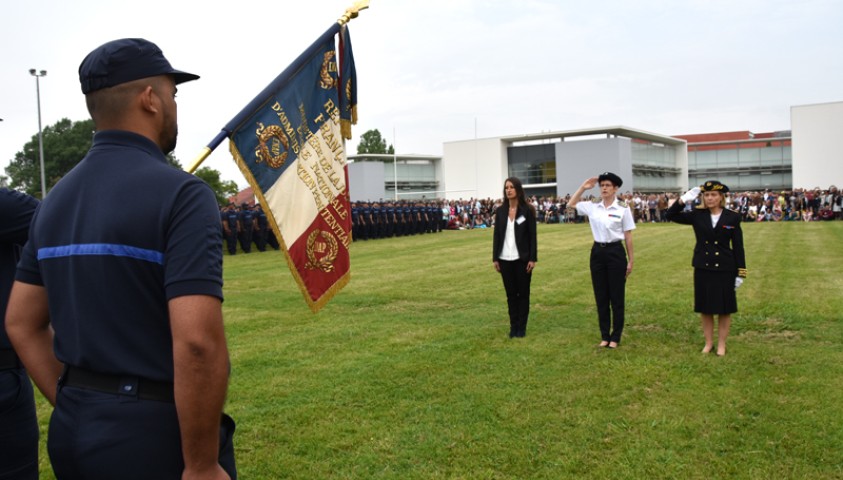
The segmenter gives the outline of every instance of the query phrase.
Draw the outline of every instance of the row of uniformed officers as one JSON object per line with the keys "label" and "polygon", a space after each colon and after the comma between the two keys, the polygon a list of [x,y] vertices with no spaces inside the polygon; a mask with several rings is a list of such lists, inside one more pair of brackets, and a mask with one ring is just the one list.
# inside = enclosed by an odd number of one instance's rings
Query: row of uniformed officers
{"label": "row of uniformed officers", "polygon": [[243,253],[250,253],[253,242],[259,251],[264,252],[268,245],[275,250],[279,249],[278,241],[269,225],[268,219],[260,204],[256,204],[252,207],[244,202],[239,209],[234,204],[230,204],[220,211],[222,233],[225,239],[227,248],[230,255],[235,255],[237,251],[238,240]]}
{"label": "row of uniformed officers", "polygon": [[362,240],[397,237],[428,233],[442,232],[447,225],[447,219],[443,216],[442,205],[432,201],[405,201],[401,200],[396,202],[355,202],[352,206],[352,232],[354,240]]}
{"label": "row of uniformed officers", "polygon": [[[692,265],[694,269],[694,311],[700,313],[705,342],[703,354],[713,350],[714,316],[718,317],[717,356],[725,355],[732,314],[737,311],[736,291],[747,275],[740,214],[725,208],[725,194],[730,189],[718,181],[708,181],[702,186],[691,189],[669,208],[666,215],[669,221],[693,226],[696,238]],[[624,326],[625,284],[633,270],[634,260],[632,232],[636,227],[629,205],[617,198],[617,193],[623,182],[615,173],[606,172],[584,181],[569,201],[568,208],[576,208],[577,214],[588,217],[594,239],[589,261],[601,340],[598,346],[616,349],[620,344]],[[536,228],[536,208],[528,202],[519,178],[511,177],[505,180],[502,205],[497,209],[493,245],[493,265],[501,275],[507,298],[511,338],[525,337],[528,319],[531,277],[537,261]],[[599,197],[591,202],[581,202],[582,194],[595,186],[599,186]],[[685,206],[695,204],[694,209]]]}

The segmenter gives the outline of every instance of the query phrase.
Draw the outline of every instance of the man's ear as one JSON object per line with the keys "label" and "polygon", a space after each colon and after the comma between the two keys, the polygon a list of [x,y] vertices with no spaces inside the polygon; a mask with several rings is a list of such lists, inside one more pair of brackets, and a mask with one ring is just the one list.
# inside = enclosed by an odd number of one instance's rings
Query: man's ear
{"label": "man's ear", "polygon": [[147,85],[141,92],[140,97],[141,107],[146,111],[152,113],[158,113],[159,110],[160,100],[154,92],[151,85]]}

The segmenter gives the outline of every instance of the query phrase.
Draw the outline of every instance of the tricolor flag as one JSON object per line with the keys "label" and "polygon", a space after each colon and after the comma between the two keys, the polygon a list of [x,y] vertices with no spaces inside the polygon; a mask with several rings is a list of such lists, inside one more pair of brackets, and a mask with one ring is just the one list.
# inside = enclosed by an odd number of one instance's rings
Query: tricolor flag
{"label": "tricolor flag", "polygon": [[351,223],[348,190],[346,157],[341,119],[355,120],[351,116],[356,102],[356,80],[347,28],[343,26],[342,37],[343,70],[348,72],[346,77],[341,77],[335,45],[336,29],[327,31],[224,129],[229,133],[231,153],[263,206],[271,226],[287,256],[289,266],[311,309],[316,312],[330,300],[349,280],[349,246],[351,242]]}

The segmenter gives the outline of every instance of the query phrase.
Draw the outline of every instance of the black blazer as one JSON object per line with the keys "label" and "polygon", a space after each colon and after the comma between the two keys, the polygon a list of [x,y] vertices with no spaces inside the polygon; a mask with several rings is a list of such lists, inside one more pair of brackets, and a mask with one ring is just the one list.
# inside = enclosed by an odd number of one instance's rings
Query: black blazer
{"label": "black blazer", "polygon": [[[519,206],[516,216],[516,223],[514,221],[516,246],[519,254],[519,260],[537,262],[536,220],[536,216],[531,208],[523,206]],[[493,261],[498,261],[504,244],[505,237],[508,219],[508,202],[505,201],[496,211],[493,246]],[[518,224],[517,220],[523,216],[526,219]]]}
{"label": "black blazer", "polygon": [[712,227],[709,209],[699,209],[695,208],[687,212],[683,211],[684,205],[677,201],[666,212],[667,219],[674,222],[693,226],[696,238],[696,243],[692,263],[694,268],[719,271],[734,271],[738,277],[746,277],[746,271],[745,254],[741,226],[741,214],[724,208],[715,227]]}

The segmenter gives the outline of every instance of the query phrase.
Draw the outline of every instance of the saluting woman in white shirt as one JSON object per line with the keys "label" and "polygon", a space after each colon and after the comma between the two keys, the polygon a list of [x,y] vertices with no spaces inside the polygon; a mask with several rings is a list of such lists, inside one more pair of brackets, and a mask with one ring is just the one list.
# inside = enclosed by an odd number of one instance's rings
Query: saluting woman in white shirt
{"label": "saluting woman in white shirt", "polygon": [[[614,173],[606,172],[596,177],[585,180],[572,197],[568,204],[569,208],[574,207],[580,215],[588,216],[594,240],[590,257],[590,267],[601,335],[600,347],[617,348],[620,343],[624,325],[625,283],[633,268],[633,249],[632,232],[635,228],[633,216],[628,205],[617,199],[617,193],[623,182],[621,178]],[[600,198],[591,202],[581,202],[582,193],[599,184]]]}

